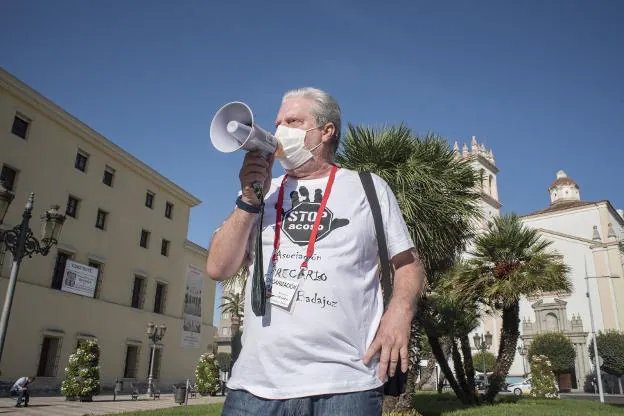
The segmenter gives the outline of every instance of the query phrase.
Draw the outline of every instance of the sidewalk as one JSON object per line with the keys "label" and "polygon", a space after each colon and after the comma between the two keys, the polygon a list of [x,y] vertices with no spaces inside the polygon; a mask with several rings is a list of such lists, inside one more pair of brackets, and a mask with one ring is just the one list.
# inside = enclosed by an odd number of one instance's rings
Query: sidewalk
{"label": "sidewalk", "polygon": [[[130,400],[126,395],[113,402],[113,395],[95,396],[92,402],[86,403],[66,401],[64,397],[32,397],[28,407],[15,408],[16,399],[12,398],[0,398],[0,415],[17,415],[76,416],[100,415],[125,412],[176,407],[181,406],[174,402],[173,394],[164,394],[158,399],[154,400],[146,396],[140,396],[137,401]],[[211,397],[203,397],[199,396],[195,398],[188,398],[188,405],[219,403],[223,403],[225,397],[221,396]]]}

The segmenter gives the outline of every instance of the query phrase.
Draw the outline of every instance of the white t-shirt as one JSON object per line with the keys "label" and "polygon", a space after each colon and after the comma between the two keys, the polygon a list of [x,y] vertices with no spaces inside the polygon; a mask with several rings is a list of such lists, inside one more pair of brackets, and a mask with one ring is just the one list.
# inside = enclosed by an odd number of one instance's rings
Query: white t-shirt
{"label": "white t-shirt", "polygon": [[[241,353],[234,365],[228,385],[229,389],[244,389],[257,396],[269,399],[280,399],[368,390],[381,386],[382,382],[376,375],[378,357],[366,367],[361,360],[375,336],[383,311],[383,302],[378,270],[378,249],[373,219],[367,199],[357,172],[339,168],[321,221],[313,255],[303,278],[297,280],[312,228],[328,179],[298,180],[289,177],[285,187],[283,208],[284,212],[278,261],[270,274],[276,218],[276,204],[282,177],[273,179],[270,191],[266,194],[263,227],[263,261],[267,285],[271,286],[272,276],[291,279],[299,284],[289,311],[268,302],[265,317],[256,317],[251,308],[251,282],[253,274],[253,263],[250,267],[245,297],[245,311]],[[406,225],[392,191],[382,179],[372,175],[380,204],[390,258],[413,247]]]}

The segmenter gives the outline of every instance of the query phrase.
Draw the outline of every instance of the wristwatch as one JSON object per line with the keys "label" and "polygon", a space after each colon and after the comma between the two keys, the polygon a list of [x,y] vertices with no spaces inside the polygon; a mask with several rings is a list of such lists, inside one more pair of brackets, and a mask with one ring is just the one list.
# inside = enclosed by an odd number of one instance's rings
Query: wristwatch
{"label": "wristwatch", "polygon": [[236,200],[236,206],[240,209],[249,213],[251,213],[255,214],[260,213],[261,207],[262,206],[258,206],[252,205],[247,203],[242,200],[242,196],[239,196]]}

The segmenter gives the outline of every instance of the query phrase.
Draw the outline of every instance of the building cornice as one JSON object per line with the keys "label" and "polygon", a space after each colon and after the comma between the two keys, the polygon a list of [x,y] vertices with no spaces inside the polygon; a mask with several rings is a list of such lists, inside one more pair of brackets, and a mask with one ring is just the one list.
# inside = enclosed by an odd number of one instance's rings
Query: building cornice
{"label": "building cornice", "polygon": [[496,174],[500,171],[499,170],[495,165],[482,155],[480,154],[476,155],[472,153],[467,156],[464,157],[466,157],[470,160],[477,161],[481,163],[491,171],[495,174]]}
{"label": "building cornice", "polygon": [[191,207],[201,204],[200,200],[149,166],[121,148],[93,129],[73,116],[32,88],[9,73],[5,69],[0,67],[0,87],[36,108],[49,118],[80,137],[93,146],[114,158],[131,170],[148,180],[162,187]]}
{"label": "building cornice", "polygon": [[207,257],[209,251],[205,248],[187,239],[184,242],[184,248],[197,254],[202,256]]}
{"label": "building cornice", "polygon": [[624,227],[624,219],[618,214],[616,209],[613,206],[608,200],[602,200],[595,202],[589,202],[584,205],[578,206],[574,206],[553,211],[539,213],[532,213],[521,216],[520,218],[525,219],[530,219],[538,217],[543,217],[556,216],[569,213],[575,211],[581,211],[600,207],[606,205],[607,209],[613,216],[620,225]]}

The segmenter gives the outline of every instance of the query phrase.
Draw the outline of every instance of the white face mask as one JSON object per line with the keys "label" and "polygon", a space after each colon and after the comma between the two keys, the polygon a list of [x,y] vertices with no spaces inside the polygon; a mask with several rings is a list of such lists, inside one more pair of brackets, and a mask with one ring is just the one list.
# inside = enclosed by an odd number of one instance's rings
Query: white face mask
{"label": "white face mask", "polygon": [[275,135],[283,149],[283,156],[279,157],[279,160],[285,170],[292,170],[297,168],[302,165],[313,157],[312,151],[314,150],[322,144],[321,142],[310,150],[305,147],[305,139],[307,132],[318,128],[320,127],[316,127],[306,130],[279,125],[276,130]]}

